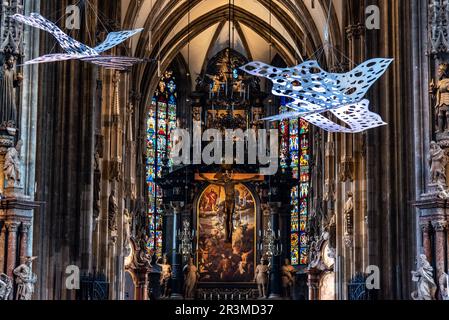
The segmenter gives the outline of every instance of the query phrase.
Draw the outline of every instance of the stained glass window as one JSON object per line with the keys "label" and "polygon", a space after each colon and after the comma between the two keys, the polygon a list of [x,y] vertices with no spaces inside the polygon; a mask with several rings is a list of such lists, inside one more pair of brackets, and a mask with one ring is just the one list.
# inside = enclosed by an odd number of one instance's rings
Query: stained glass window
{"label": "stained glass window", "polygon": [[[307,231],[309,198],[310,176],[309,158],[310,160],[309,137],[309,124],[301,119],[297,120],[283,120],[280,124],[281,148],[280,146],[281,166],[284,169],[288,167],[287,160],[290,156],[293,179],[298,180],[298,185],[294,186],[291,191],[291,201],[292,205],[291,212],[291,261],[293,266],[308,265],[308,236]],[[288,111],[285,105],[287,99],[281,99],[281,103],[280,112]]]}
{"label": "stained glass window", "polygon": [[[158,88],[155,93],[151,104],[148,108],[147,129],[147,135],[146,139],[147,145],[146,155],[147,161],[146,165],[147,171],[147,178],[149,210],[148,213],[149,217],[148,246],[148,251],[154,251],[158,257],[162,257],[163,243],[163,225],[162,190],[156,183],[156,178],[161,177],[164,164],[164,160],[170,152],[171,133],[176,127],[177,97],[177,93],[176,80],[171,72],[167,71],[161,79]],[[172,165],[170,160],[167,165]]]}

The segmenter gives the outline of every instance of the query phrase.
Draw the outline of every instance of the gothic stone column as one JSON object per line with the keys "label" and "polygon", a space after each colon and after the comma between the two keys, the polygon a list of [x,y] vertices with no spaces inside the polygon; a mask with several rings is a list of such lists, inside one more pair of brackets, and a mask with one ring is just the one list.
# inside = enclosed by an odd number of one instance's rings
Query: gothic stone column
{"label": "gothic stone column", "polygon": [[430,239],[431,233],[431,225],[430,223],[426,221],[421,224],[422,233],[423,241],[423,247],[424,253],[429,261],[432,261],[432,252],[431,237]]}
{"label": "gothic stone column", "polygon": [[6,268],[6,273],[9,277],[13,278],[13,270],[15,269],[17,261],[16,262],[17,256],[16,257],[17,247],[17,232],[20,224],[17,222],[12,221],[8,221],[7,223],[6,221],[6,227],[8,231],[7,255]]}
{"label": "gothic stone column", "polygon": [[24,263],[25,261],[25,257],[29,256],[28,255],[28,236],[31,226],[31,224],[29,223],[22,223],[21,228],[20,247],[20,263]]}
{"label": "gothic stone column", "polygon": [[173,212],[171,216],[172,222],[168,224],[172,226],[172,246],[170,247],[171,251],[172,261],[172,267],[173,273],[171,287],[171,294],[170,298],[175,300],[183,298],[182,285],[183,280],[182,269],[182,260],[180,255],[178,251],[178,245],[177,240],[178,234],[178,230],[180,230],[181,224],[182,215],[184,204],[183,202],[171,202]]}
{"label": "gothic stone column", "polygon": [[137,282],[136,285],[135,297],[137,301],[144,301],[148,300],[148,272],[147,268],[142,270],[138,270],[136,273]]}
{"label": "gothic stone column", "polygon": [[307,272],[308,278],[309,296],[309,300],[314,301],[319,300],[320,297],[319,292],[320,277],[321,271],[314,268],[312,269],[308,269]]}
{"label": "gothic stone column", "polygon": [[445,232],[447,225],[447,221],[436,221],[432,223],[435,231],[435,248],[436,270],[436,276],[438,280],[445,271],[445,257],[446,259],[445,250],[445,243],[446,241]]}
{"label": "gothic stone column", "polygon": [[4,273],[5,271],[5,250],[6,242],[5,244],[6,238],[6,227],[4,222],[0,222],[0,273]]}

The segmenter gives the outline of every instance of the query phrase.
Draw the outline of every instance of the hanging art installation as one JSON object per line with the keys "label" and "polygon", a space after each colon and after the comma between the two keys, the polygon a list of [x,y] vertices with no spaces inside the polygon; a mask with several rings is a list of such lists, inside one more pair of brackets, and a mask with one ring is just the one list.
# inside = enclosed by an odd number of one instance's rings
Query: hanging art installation
{"label": "hanging art installation", "polygon": [[[330,132],[357,133],[381,126],[387,125],[378,114],[369,111],[369,101],[363,98],[373,84],[383,75],[394,59],[387,59],[379,58],[369,60],[347,73],[338,74],[325,72],[319,65],[317,61],[307,61],[295,67],[289,68],[277,68],[261,62],[252,62],[240,68],[250,74],[256,76],[265,77],[273,82],[273,88],[272,93],[277,96],[287,97],[294,100],[285,106],[293,111],[281,113],[281,114],[263,119],[269,121],[281,121],[287,119],[296,119],[301,118],[312,124]],[[341,125],[324,116],[324,112],[329,112],[343,123]]]}
{"label": "hanging art installation", "polygon": [[109,33],[105,41],[94,48],[81,43],[65,34],[59,27],[39,14],[32,12],[30,16],[26,16],[19,14],[10,16],[17,21],[45,31],[52,34],[66,53],[48,54],[24,63],[24,65],[28,65],[71,60],[79,60],[91,63],[108,69],[125,70],[133,66],[134,64],[146,62],[148,60],[133,57],[115,56],[105,56],[100,54],[118,45],[133,36],[142,31],[144,29],[139,29],[127,31],[122,31]]}

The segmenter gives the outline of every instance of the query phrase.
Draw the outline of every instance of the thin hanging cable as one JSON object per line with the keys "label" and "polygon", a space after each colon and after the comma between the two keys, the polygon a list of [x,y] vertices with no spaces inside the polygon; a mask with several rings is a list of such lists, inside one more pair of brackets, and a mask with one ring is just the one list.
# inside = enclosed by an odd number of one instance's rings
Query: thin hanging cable
{"label": "thin hanging cable", "polygon": [[270,0],[269,5],[269,23],[270,27],[269,38],[269,58],[271,64],[272,60],[272,44],[273,46],[272,40],[273,42],[272,35],[272,0]]}
{"label": "thin hanging cable", "polygon": [[188,60],[187,62],[189,70],[188,71],[190,74],[190,47],[191,37],[190,33],[191,23],[191,0],[188,0],[188,38],[187,57],[188,55],[187,60]]}

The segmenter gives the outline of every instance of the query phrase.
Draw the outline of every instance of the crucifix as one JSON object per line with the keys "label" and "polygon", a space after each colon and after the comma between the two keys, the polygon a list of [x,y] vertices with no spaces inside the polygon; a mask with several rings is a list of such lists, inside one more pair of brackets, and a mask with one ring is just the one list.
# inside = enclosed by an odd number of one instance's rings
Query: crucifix
{"label": "crucifix", "polygon": [[239,184],[257,180],[261,178],[261,175],[256,175],[250,178],[246,179],[235,179],[232,171],[227,170],[223,173],[217,173],[213,179],[209,179],[205,174],[199,173],[200,177],[211,184],[213,184],[224,187],[225,193],[225,215],[226,219],[225,226],[225,238],[228,243],[232,243],[233,223],[233,218],[235,210],[235,197],[236,195],[235,186]]}

